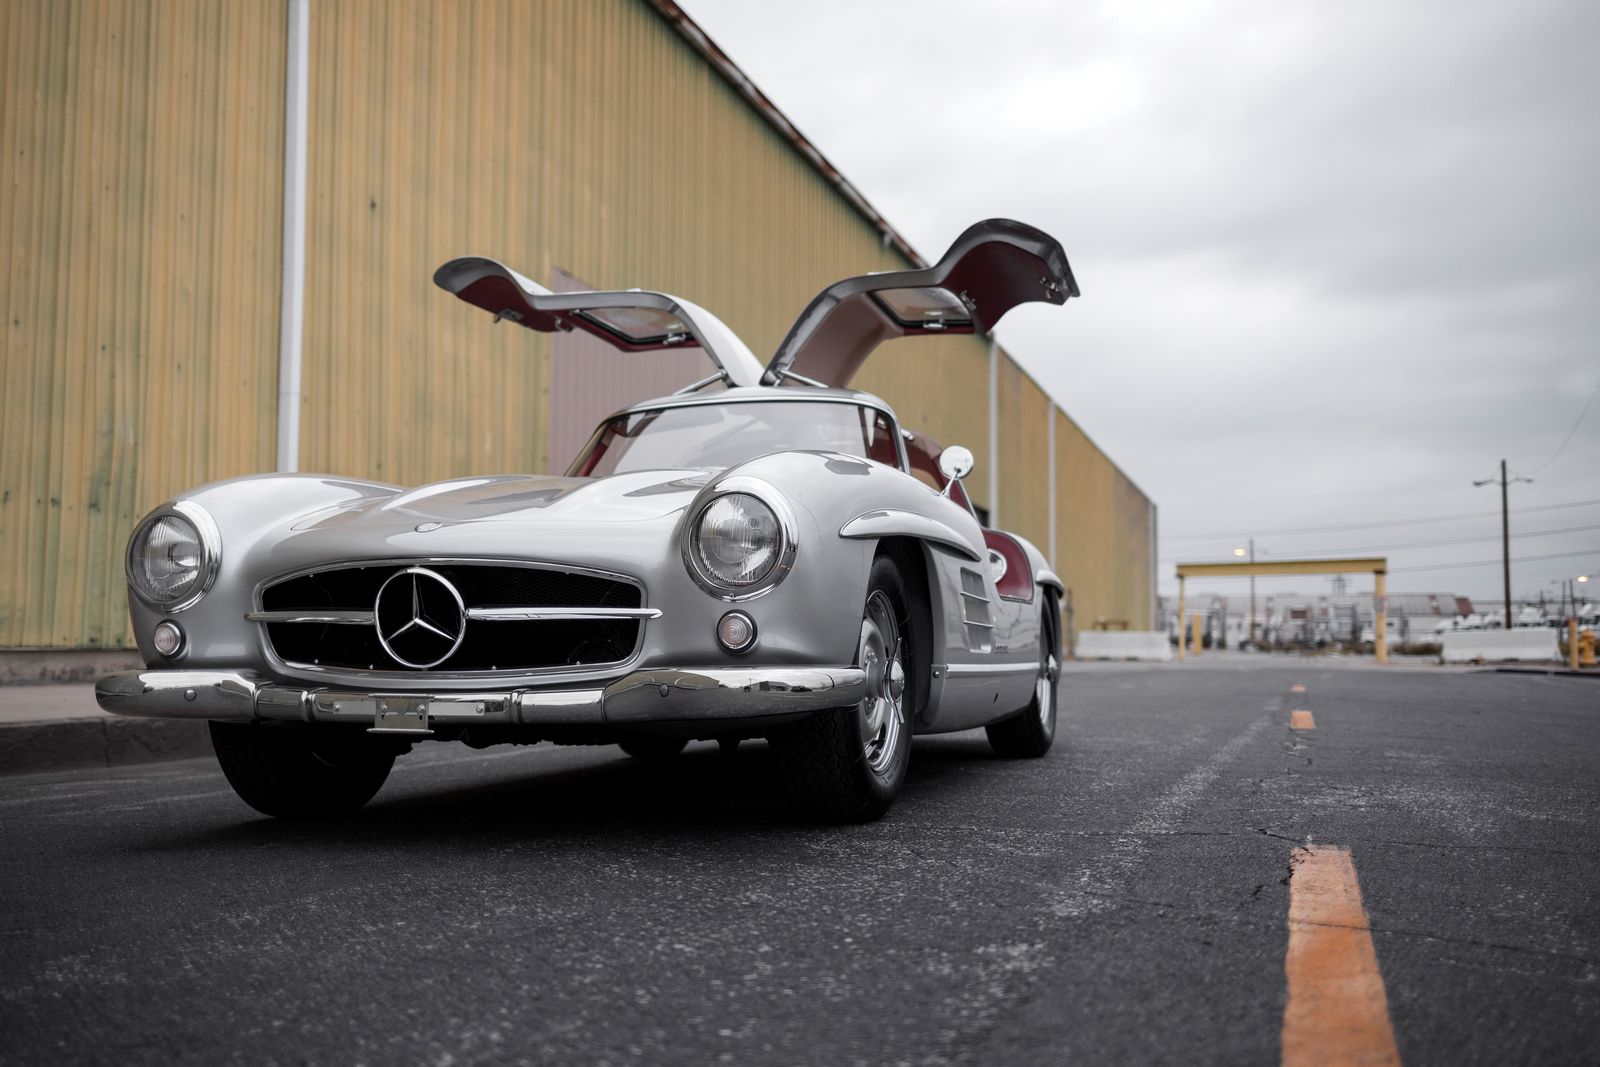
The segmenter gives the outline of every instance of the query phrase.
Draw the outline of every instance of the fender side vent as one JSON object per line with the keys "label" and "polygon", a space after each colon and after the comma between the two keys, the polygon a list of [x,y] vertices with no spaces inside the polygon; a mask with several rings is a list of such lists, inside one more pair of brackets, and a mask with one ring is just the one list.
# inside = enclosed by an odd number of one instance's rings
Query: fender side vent
{"label": "fender side vent", "polygon": [[986,653],[992,651],[992,643],[994,623],[991,602],[987,596],[983,576],[977,571],[967,568],[961,568],[960,573],[962,589],[960,595],[967,645],[972,650]]}

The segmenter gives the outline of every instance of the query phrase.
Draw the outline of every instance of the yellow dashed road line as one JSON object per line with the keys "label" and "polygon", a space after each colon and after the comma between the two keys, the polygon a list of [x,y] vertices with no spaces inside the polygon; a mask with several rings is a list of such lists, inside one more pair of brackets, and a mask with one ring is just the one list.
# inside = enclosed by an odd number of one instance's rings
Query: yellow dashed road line
{"label": "yellow dashed road line", "polygon": [[1291,858],[1288,950],[1285,965],[1288,993],[1282,1028],[1281,1055],[1284,1067],[1316,1067],[1348,1064],[1399,1065],[1400,1061],[1387,1006],[1386,994],[1351,855],[1347,848],[1315,846],[1295,850]]}

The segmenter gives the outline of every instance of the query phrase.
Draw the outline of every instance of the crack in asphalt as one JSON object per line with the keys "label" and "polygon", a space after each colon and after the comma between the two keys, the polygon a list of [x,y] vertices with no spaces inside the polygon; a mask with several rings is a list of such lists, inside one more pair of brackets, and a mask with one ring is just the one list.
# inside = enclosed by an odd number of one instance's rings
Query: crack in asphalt
{"label": "crack in asphalt", "polygon": [[1352,930],[1365,930],[1371,933],[1451,944],[1493,949],[1591,965],[1600,961],[1588,956],[1478,939],[1455,937],[1369,923],[1365,925],[1310,921],[1299,921],[1296,925]]}

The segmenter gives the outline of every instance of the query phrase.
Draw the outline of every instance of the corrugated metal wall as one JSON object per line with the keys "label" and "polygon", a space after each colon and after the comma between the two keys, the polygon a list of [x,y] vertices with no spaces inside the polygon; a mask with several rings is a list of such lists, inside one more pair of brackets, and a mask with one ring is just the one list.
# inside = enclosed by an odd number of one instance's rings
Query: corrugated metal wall
{"label": "corrugated metal wall", "polygon": [[1105,456],[1072,419],[1056,409],[1057,474],[1057,541],[1053,557],[1058,573],[1073,592],[1077,629],[1090,629],[1101,619],[1125,622],[1133,629],[1152,628],[1152,598],[1151,503],[1140,490]]}
{"label": "corrugated metal wall", "polygon": [[1049,555],[1049,496],[1047,448],[1050,399],[1023,370],[1002,352],[997,377],[999,400],[999,523],[1003,528],[1023,536]]}
{"label": "corrugated metal wall", "polygon": [[[301,468],[413,483],[456,475],[560,466],[568,456],[549,456],[550,339],[489,318],[434,288],[430,273],[448,257],[491,255],[548,284],[557,267],[602,287],[645,286],[675,292],[714,310],[759,353],[771,351],[810,296],[837,277],[907,265],[825,180],[646,4],[629,0],[389,0],[314,0],[311,27],[308,202]],[[2,218],[8,282],[0,490],[0,647],[94,647],[127,645],[120,553],[128,531],[142,512],[185,486],[273,466],[283,149],[285,10],[280,0],[203,4],[17,0],[0,7],[4,149],[13,169]],[[1148,583],[1148,503],[1076,429],[1061,435],[1058,559],[1082,580],[1078,604],[1106,604],[1102,614],[1139,619]],[[874,359],[856,384],[887,397],[907,423],[982,454],[987,444],[987,340],[950,337],[893,342]],[[1049,400],[1006,360],[1001,377],[1002,521],[1044,547],[1049,531],[1044,439]],[[975,500],[991,497],[983,462],[968,483]]]}
{"label": "corrugated metal wall", "polygon": [[818,288],[844,274],[902,266],[821,178],[644,4],[622,0],[553,3],[317,0],[312,30],[310,184],[303,466],[412,483],[467,471],[545,468],[548,339],[507,325],[491,330],[483,313],[442,295],[429,280],[438,264],[463,253],[491,255],[546,283],[557,266],[602,287],[646,286],[676,293],[714,310],[757,351],[774,348],[794,315]]}
{"label": "corrugated metal wall", "polygon": [[129,3],[124,0],[9,0],[0,6],[0,141],[7,167],[0,209],[0,256],[4,257],[5,346],[0,393],[0,647],[116,647],[129,644],[121,554],[131,526],[146,509],[188,486],[271,467],[273,460],[278,327],[285,22],[278,0],[230,0],[229,4]]}
{"label": "corrugated metal wall", "polygon": [[[987,380],[988,370],[988,341],[970,336],[902,338],[886,344],[873,354],[852,385],[888,399],[903,425],[927,432],[944,445],[963,444],[981,457],[987,448],[988,430]],[[987,467],[981,460],[965,483],[973,499],[983,504],[990,496]],[[801,305],[797,305],[791,315],[798,315]]]}

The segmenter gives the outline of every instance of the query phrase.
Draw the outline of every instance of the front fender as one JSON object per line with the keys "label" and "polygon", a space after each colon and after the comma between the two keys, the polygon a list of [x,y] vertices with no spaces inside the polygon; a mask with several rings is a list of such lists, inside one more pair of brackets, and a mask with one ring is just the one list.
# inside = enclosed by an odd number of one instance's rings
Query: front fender
{"label": "front fender", "polygon": [[755,477],[777,489],[793,507],[811,539],[799,547],[793,572],[767,597],[751,602],[764,608],[782,605],[788,611],[803,605],[809,623],[821,619],[819,601],[837,605],[827,616],[852,658],[868,576],[878,543],[885,538],[907,538],[926,545],[931,559],[946,561],[927,572],[937,649],[955,643],[965,648],[962,627],[945,616],[959,620],[959,606],[945,603],[944,588],[959,588],[959,580],[946,571],[957,562],[980,563],[986,558],[982,530],[970,512],[904,472],[881,464],[835,452],[776,452],[739,465],[715,479],[686,514],[697,514],[700,500],[716,492],[716,484],[733,477]]}
{"label": "front fender", "polygon": [[[399,486],[312,474],[261,474],[210,483],[176,495],[173,501],[186,501],[200,506],[216,525],[220,543],[220,570],[214,587],[195,604],[176,615],[186,633],[206,651],[256,666],[253,650],[242,632],[240,605],[248,600],[240,584],[248,582],[250,569],[239,565],[259,552],[263,543],[277,536],[286,521],[389,497],[397,491]],[[168,615],[145,604],[129,590],[129,610],[138,647],[147,664],[162,662],[149,641],[155,623]],[[216,640],[200,639],[200,635],[216,635]],[[143,517],[133,530],[143,525]]]}

